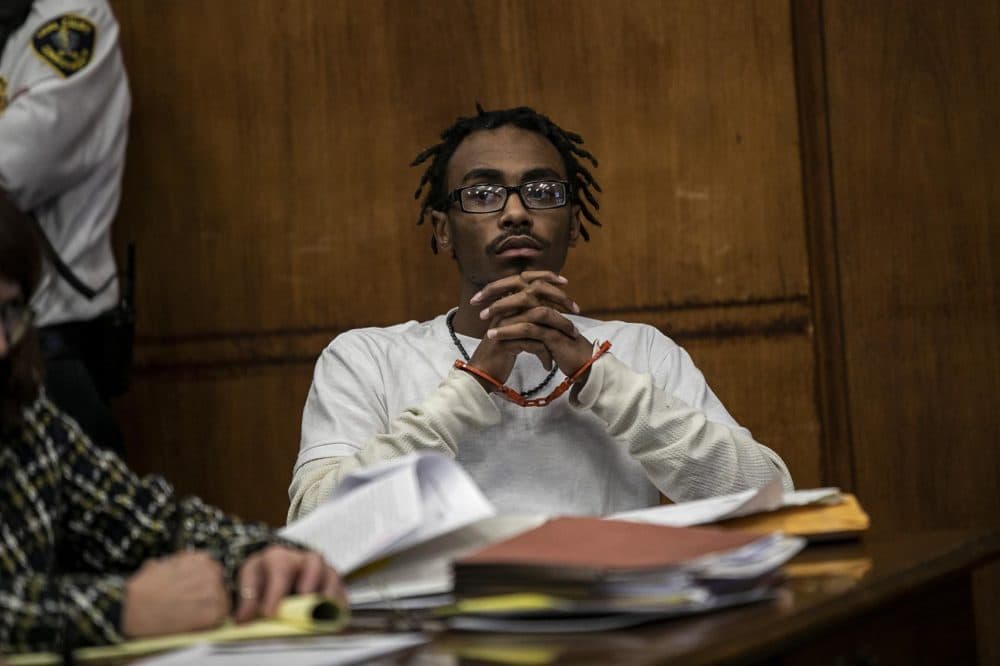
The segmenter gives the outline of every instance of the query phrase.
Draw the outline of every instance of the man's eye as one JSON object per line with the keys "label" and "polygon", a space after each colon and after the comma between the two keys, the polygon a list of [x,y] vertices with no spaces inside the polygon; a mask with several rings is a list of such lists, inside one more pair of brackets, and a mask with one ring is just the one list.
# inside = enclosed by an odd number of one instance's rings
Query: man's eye
{"label": "man's eye", "polygon": [[488,203],[496,201],[499,197],[499,191],[494,188],[476,188],[467,193],[469,198],[479,203]]}
{"label": "man's eye", "polygon": [[551,203],[561,201],[561,189],[558,185],[542,183],[526,189],[526,196],[534,201],[542,203]]}

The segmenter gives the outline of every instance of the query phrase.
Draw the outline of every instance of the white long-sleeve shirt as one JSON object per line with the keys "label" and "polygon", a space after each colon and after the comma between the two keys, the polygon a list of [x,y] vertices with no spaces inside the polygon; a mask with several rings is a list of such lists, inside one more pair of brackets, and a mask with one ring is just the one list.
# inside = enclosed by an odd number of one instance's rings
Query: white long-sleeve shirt
{"label": "white long-sleeve shirt", "polygon": [[[35,0],[25,23],[10,35],[0,61],[0,134],[0,187],[20,210],[33,212],[59,256],[84,283],[96,290],[112,279],[116,271],[111,242],[111,224],[119,205],[131,99],[118,42],[119,27],[106,0]],[[64,281],[49,273],[32,300],[40,325],[91,319],[114,305],[119,298],[116,282],[89,302]]]}
{"label": "white long-sleeve shirt", "polygon": [[[410,322],[386,328],[355,329],[339,336],[320,355],[304,411],[301,444],[290,490],[290,520],[310,512],[351,470],[421,450],[436,450],[456,457],[500,512],[600,515],[657,504],[660,492],[678,502],[760,486],[778,474],[789,489],[792,481],[779,455],[762,445],[732,419],[683,349],[651,326],[568,316],[580,332],[593,342],[611,340],[612,350],[594,364],[584,387],[543,408],[523,408],[485,391],[471,375],[451,368],[458,354],[442,315],[425,323]],[[535,358],[522,353],[506,383],[514,388],[534,387],[547,373]],[[470,355],[480,341],[458,336]],[[563,377],[559,374],[539,394],[550,392]]]}

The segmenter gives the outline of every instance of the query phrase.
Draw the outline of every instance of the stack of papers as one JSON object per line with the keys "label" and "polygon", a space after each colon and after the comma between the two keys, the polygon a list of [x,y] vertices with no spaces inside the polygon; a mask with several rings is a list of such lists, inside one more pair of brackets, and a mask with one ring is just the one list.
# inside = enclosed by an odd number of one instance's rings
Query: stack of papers
{"label": "stack of papers", "polygon": [[465,471],[452,459],[437,452],[421,452],[350,473],[317,510],[282,529],[281,535],[318,550],[345,577],[352,608],[360,610],[431,608],[451,602],[452,581],[450,565],[453,558],[536,526],[545,520],[543,516],[500,516]]}
{"label": "stack of papers", "polygon": [[528,630],[534,620],[546,621],[535,626],[559,631],[592,630],[597,626],[624,626],[637,621],[702,611],[771,597],[781,567],[806,544],[803,538],[710,528],[684,528],[581,517],[562,517],[459,559],[454,564],[455,595],[461,600],[444,612],[453,628]]}
{"label": "stack of papers", "polygon": [[[680,527],[735,520],[742,516],[777,515],[797,507],[810,514],[830,505],[844,506],[844,496],[835,487],[785,493],[778,478],[761,488],[710,499],[625,512],[604,518],[563,518],[550,521],[549,515],[500,516],[457,462],[439,453],[419,453],[351,473],[315,512],[285,528],[281,534],[317,549],[345,576],[356,626],[420,626],[428,616],[462,628],[502,616],[514,621],[588,616],[591,627],[618,626],[638,620],[621,616],[666,617],[768,598],[782,564],[802,548],[804,540],[778,533],[774,527],[741,532],[714,529],[714,548],[701,552],[678,552],[674,560],[664,562],[662,549],[646,571],[635,561],[620,569],[574,568],[572,562],[554,561],[549,571],[525,569],[524,562],[505,570],[506,564],[493,562],[490,569],[471,567],[475,552],[562,521],[585,521],[593,535],[561,539],[554,551],[583,553],[582,545],[601,545],[618,524],[634,529]],[[631,530],[617,548],[622,555],[636,553],[635,534]],[[685,541],[675,534],[668,539],[672,548]],[[492,603],[488,612],[470,604]],[[545,624],[532,622],[535,631]]]}

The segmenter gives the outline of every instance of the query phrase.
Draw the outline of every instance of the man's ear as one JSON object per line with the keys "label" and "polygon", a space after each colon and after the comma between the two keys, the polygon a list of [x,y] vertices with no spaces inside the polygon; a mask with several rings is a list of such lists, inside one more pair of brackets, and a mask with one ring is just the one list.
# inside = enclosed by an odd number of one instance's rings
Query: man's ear
{"label": "man's ear", "polygon": [[430,214],[433,227],[434,238],[436,239],[438,248],[445,250],[451,247],[451,237],[448,221],[448,217],[445,212],[433,210]]}
{"label": "man's ear", "polygon": [[580,235],[580,227],[581,223],[580,216],[580,205],[574,205],[571,209],[569,236],[569,247],[575,247]]}

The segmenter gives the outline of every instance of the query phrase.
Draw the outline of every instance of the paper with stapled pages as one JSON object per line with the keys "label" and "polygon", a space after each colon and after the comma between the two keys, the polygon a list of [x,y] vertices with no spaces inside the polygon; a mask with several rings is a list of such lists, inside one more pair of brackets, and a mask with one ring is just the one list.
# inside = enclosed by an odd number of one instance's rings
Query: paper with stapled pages
{"label": "paper with stapled pages", "polygon": [[344,576],[368,563],[496,514],[495,509],[464,470],[452,459],[437,452],[422,452],[352,472],[314,512],[280,530],[280,535],[322,552],[329,563]]}

